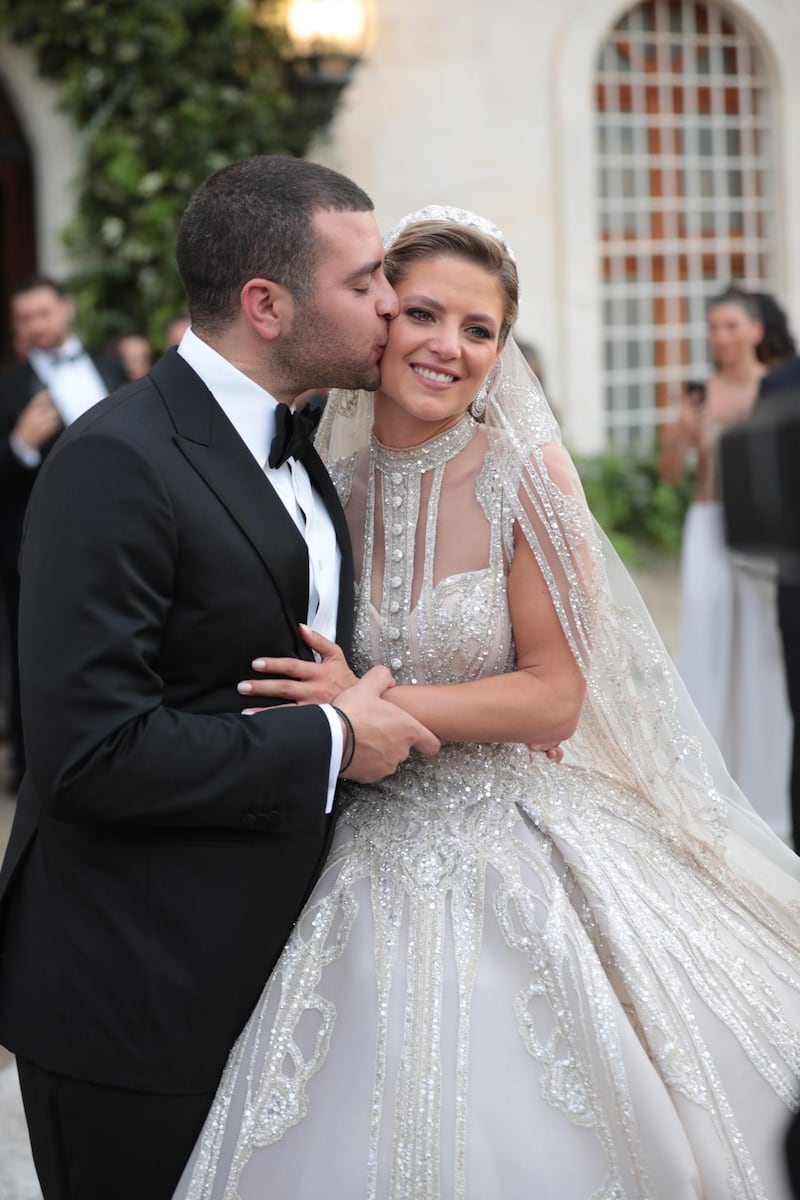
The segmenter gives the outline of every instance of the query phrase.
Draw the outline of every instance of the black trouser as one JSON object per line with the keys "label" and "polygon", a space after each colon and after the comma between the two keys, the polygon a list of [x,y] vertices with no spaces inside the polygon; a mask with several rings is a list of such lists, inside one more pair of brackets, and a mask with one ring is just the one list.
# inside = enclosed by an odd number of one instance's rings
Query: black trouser
{"label": "black trouser", "polygon": [[44,1200],[171,1200],[213,1099],[213,1094],[180,1096],[140,1093],[85,1083],[44,1070],[26,1060],[16,1060],[34,1160]]}
{"label": "black trouser", "polygon": [[18,572],[12,568],[4,568],[0,573],[0,584],[3,590],[4,608],[8,626],[9,676],[9,737],[13,752],[12,770],[14,778],[12,786],[16,791],[26,767],[22,726],[20,698],[18,650],[18,625],[20,584]]}
{"label": "black trouser", "polygon": [[786,675],[787,690],[793,722],[792,756],[790,782],[791,826],[795,852],[800,853],[800,631],[782,629]]}
{"label": "black trouser", "polygon": [[800,586],[781,584],[778,589],[778,612],[783,645],[787,693],[793,720],[792,762],[790,784],[791,821],[795,851],[800,852]]}
{"label": "black trouser", "polygon": [[790,1125],[786,1141],[786,1154],[789,1176],[792,1189],[792,1194],[800,1200],[800,1114],[796,1114]]}

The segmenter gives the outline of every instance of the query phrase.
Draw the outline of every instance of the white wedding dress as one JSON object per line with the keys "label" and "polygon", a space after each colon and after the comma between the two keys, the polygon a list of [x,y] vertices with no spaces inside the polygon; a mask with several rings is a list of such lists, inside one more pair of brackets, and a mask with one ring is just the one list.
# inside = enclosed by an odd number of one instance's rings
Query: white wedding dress
{"label": "white wedding dress", "polygon": [[[445,745],[435,760],[414,756],[392,777],[375,786],[349,786],[327,866],[227,1066],[217,1097],[176,1196],[186,1200],[629,1200],[778,1199],[788,1196],[781,1144],[796,1100],[800,1067],[800,957],[796,920],[741,879],[737,869],[616,771],[614,752],[588,759],[579,749],[559,766],[519,745]],[[390,451],[374,443],[334,468],[356,547],[363,546],[356,619],[356,669],[386,662],[400,683],[448,684],[514,669],[514,646],[505,590],[515,522],[497,482],[495,452],[485,429],[469,418],[416,450]],[[629,694],[630,724],[643,729],[666,712],[640,710],[634,689]]]}

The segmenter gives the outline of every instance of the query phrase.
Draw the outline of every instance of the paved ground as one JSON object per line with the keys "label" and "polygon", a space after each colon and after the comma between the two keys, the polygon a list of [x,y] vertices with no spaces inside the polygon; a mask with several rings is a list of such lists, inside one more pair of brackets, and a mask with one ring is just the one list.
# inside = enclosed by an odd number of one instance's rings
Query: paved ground
{"label": "paved ground", "polygon": [[[42,1200],[31,1161],[14,1063],[7,1051],[0,1047],[0,1200]],[[678,604],[678,581],[676,564],[670,562],[635,574],[639,586],[668,649],[674,653],[676,643]],[[7,773],[5,764],[6,746],[0,742],[0,856],[4,851],[14,812],[14,803],[6,788]]]}
{"label": "paved ground", "polygon": [[0,1069],[0,1200],[41,1200],[41,1195],[30,1155],[25,1124],[17,1084],[16,1069],[13,1062]]}
{"label": "paved ground", "polygon": [[[15,1065],[11,1055],[0,1046],[0,1200],[42,1200],[31,1159],[19,1092]],[[7,790],[6,745],[0,743],[0,853],[4,852],[14,812],[14,802]]]}

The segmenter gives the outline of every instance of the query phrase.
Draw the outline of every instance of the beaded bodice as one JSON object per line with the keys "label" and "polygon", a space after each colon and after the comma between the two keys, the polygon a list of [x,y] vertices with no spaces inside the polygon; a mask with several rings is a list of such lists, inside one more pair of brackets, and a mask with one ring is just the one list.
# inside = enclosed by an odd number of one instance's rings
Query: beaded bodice
{"label": "beaded bodice", "polygon": [[[432,760],[416,753],[379,784],[346,786],[330,857],[259,1003],[230,1058],[180,1200],[255,1200],[268,1194],[322,1195],[328,1182],[327,1156],[310,1154],[345,1110],[346,1130],[336,1141],[335,1194],[375,1200],[468,1200],[473,1196],[560,1195],[592,1200],[689,1195],[688,1189],[667,1176],[673,1146],[689,1145],[683,1131],[670,1143],[664,1115],[691,1111],[722,1187],[708,1195],[764,1200],[779,1193],[762,1184],[743,1132],[761,1121],[765,1104],[792,1106],[800,1040],[797,1028],[798,947],[717,858],[698,859],[697,847],[641,793],[622,786],[596,767],[556,766],[521,744],[448,744]],[[515,659],[505,580],[513,552],[514,521],[496,485],[496,461],[483,430],[469,418],[418,448],[398,451],[373,443],[332,470],[346,509],[357,558],[356,667],[386,663],[400,683],[455,683],[510,669]],[[482,1175],[488,1149],[509,1125],[518,1132],[509,1154],[494,1149],[488,1163],[503,1162],[496,1180]],[[733,1076],[753,1098],[754,1121],[734,1110],[728,1089]],[[530,1132],[544,1129],[557,1152],[558,1185],[540,1169],[550,1158]],[[318,1158],[323,1163],[319,1179],[306,1173]]]}
{"label": "beaded bodice", "polygon": [[[511,521],[504,513],[500,493],[492,484],[492,461],[480,428],[468,415],[457,425],[420,446],[392,450],[373,439],[367,452],[338,466],[333,475],[348,514],[354,546],[364,545],[357,593],[354,660],[359,675],[378,662],[388,666],[399,684],[445,684],[473,679],[509,670],[515,656],[504,580],[510,555]],[[447,478],[462,501],[443,501],[443,486]]]}

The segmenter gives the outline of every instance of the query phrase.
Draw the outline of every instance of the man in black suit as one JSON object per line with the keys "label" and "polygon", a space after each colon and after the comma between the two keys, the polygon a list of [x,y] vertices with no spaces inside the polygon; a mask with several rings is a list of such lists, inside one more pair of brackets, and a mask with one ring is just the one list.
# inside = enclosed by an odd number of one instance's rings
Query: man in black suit
{"label": "man in black suit", "polygon": [[65,426],[127,379],[121,362],[111,355],[88,353],[71,330],[75,305],[56,282],[44,276],[33,276],[20,283],[10,295],[10,319],[15,344],[24,350],[24,356],[0,375],[0,582],[5,602],[11,652],[11,694],[10,729],[13,752],[13,790],[17,791],[25,764],[20,712],[16,648],[19,593],[18,555],[24,514],[39,467]]}
{"label": "man in black suit", "polygon": [[0,883],[5,916],[0,963],[0,1039],[16,1053],[34,1154],[45,1200],[169,1200],[200,1129],[229,1051],[254,1006],[328,851],[338,773],[365,783],[392,772],[413,745],[434,754],[439,744],[427,730],[382,698],[392,676],[377,667],[330,705],[282,706],[246,716],[235,683],[251,674],[254,655],[311,657],[298,628],[304,622],[348,646],[352,622],[352,561],[344,518],[329,478],[302,431],[291,426],[288,403],[319,382],[374,389],[396,299],[382,272],[382,246],[369,198],[349,180],[313,162],[255,156],[218,171],[195,194],[180,223],[176,254],[194,325],[145,377],[115,393],[68,429],[44,466],[30,506],[23,550],[20,640],[23,706],[29,761]]}
{"label": "man in black suit", "polygon": [[[778,619],[783,643],[787,690],[793,721],[793,742],[790,787],[791,818],[794,849],[800,853],[800,568],[796,557],[792,559],[786,558],[780,561],[777,594]],[[772,405],[800,407],[800,358],[795,358],[768,373],[762,380],[758,402],[768,402]]]}
{"label": "man in black suit", "polygon": [[[793,723],[793,737],[790,785],[791,821],[794,849],[800,854],[800,555],[786,553],[779,561],[777,600],[778,618],[783,644],[786,685]],[[796,357],[769,372],[762,380],[758,402],[771,405],[777,414],[800,413],[800,357]],[[800,1114],[792,1120],[787,1132],[786,1145],[787,1166],[793,1194],[800,1199]]]}

